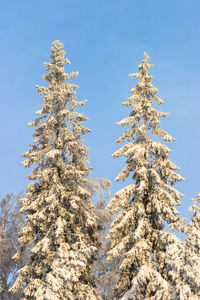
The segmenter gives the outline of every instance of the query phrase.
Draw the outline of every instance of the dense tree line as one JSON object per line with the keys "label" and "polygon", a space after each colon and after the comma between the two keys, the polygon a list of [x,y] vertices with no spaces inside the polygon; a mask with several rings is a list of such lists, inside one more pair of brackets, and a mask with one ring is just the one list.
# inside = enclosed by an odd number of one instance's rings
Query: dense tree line
{"label": "dense tree line", "polygon": [[[182,193],[175,189],[175,183],[185,179],[178,173],[179,167],[169,159],[170,150],[165,142],[172,142],[176,140],[160,127],[160,118],[166,118],[168,114],[153,108],[165,102],[157,96],[158,89],[153,86],[150,71],[149,56],[145,53],[137,73],[129,74],[139,80],[131,90],[131,95],[123,105],[130,109],[129,116],[116,124],[128,127],[116,142],[124,145],[111,156],[115,158],[124,156],[126,160],[125,166],[116,178],[116,181],[130,179],[131,183],[120,190],[110,199],[111,182],[107,179],[90,177],[91,168],[88,164],[88,149],[83,143],[82,136],[91,131],[82,124],[89,119],[79,111],[79,107],[86,104],[87,100],[78,101],[76,95],[77,85],[71,83],[71,79],[78,77],[78,72],[65,73],[65,65],[70,63],[65,54],[62,43],[56,40],[52,45],[49,61],[44,64],[48,73],[43,76],[48,86],[37,86],[37,91],[43,98],[41,109],[36,112],[37,118],[27,125],[34,128],[33,141],[28,151],[24,153],[24,167],[33,167],[32,172],[27,177],[31,182],[27,188],[25,196],[8,194],[0,200],[0,299],[5,300],[11,299],[38,300],[65,300],[120,299],[126,300],[157,299],[181,299],[200,299],[200,197],[199,193],[190,209],[193,213],[190,223],[186,224],[184,219],[179,217],[176,207],[181,205]],[[183,242],[178,238],[174,231],[184,232],[186,237]],[[168,224],[170,231],[166,231],[165,224]]]}

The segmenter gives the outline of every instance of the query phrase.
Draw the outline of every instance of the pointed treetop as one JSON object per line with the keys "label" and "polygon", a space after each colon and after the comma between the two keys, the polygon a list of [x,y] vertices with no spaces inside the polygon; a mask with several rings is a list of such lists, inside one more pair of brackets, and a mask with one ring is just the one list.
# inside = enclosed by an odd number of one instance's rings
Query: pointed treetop
{"label": "pointed treetop", "polygon": [[[62,56],[65,57],[63,56],[67,53],[66,52],[65,50],[61,50],[64,48],[64,44],[59,41],[60,40],[56,40],[52,43],[51,52],[52,50],[52,54],[57,54],[55,53],[59,52],[64,55]],[[49,56],[51,56],[50,54]]]}
{"label": "pointed treetop", "polygon": [[142,63],[143,64],[139,65],[139,71],[141,67],[144,72],[144,65],[146,67],[145,70],[146,71],[148,71],[148,68],[152,68],[154,65],[153,64],[149,64],[148,61],[150,57],[146,52],[144,52],[143,61],[142,59]]}
{"label": "pointed treetop", "polygon": [[149,56],[145,51],[144,53],[143,62],[147,62],[148,64],[148,60],[150,57]]}
{"label": "pointed treetop", "polygon": [[142,78],[145,74],[145,77],[149,77],[149,79],[151,79],[154,77],[149,74],[148,68],[152,68],[154,66],[153,64],[149,64],[148,61],[150,57],[149,56],[146,52],[144,52],[144,56],[143,57],[142,62],[138,67],[139,73],[135,73],[129,74],[129,78],[130,77]]}
{"label": "pointed treetop", "polygon": [[[52,44],[51,50],[51,54],[47,56],[49,56],[49,61],[51,62],[45,62],[44,65],[47,71],[48,71],[53,68],[53,69],[57,69],[62,68],[62,71],[64,71],[64,64],[70,64],[70,62],[66,57],[65,59],[66,51],[61,49],[65,48],[64,47],[63,42],[62,44],[59,40],[55,40]],[[45,78],[45,75],[42,77]],[[78,74],[75,76],[76,77]],[[67,79],[69,78],[64,78]]]}
{"label": "pointed treetop", "polygon": [[[64,47],[64,44],[59,41],[60,40],[55,40],[52,44],[53,48],[52,46],[51,49],[53,56],[51,55],[48,56],[52,57],[56,57],[53,55],[58,54],[59,51],[61,58],[62,56],[63,60],[66,53],[66,51],[61,49],[65,48]],[[69,60],[68,59],[64,59],[67,60],[64,62],[70,64]]]}

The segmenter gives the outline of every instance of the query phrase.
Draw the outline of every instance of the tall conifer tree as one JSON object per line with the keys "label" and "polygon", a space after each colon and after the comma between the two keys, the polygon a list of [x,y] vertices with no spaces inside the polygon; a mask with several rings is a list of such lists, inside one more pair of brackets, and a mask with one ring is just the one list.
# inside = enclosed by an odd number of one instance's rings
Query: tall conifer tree
{"label": "tall conifer tree", "polygon": [[[156,94],[158,90],[152,84],[152,77],[149,72],[149,68],[153,66],[148,63],[149,56],[144,52],[144,57],[142,62],[139,66],[139,72],[129,76],[134,76],[140,80],[131,90],[131,96],[122,104],[132,109],[130,115],[116,124],[129,127],[116,142],[119,143],[126,141],[128,142],[112,155],[115,158],[125,155],[126,161],[126,165],[116,178],[116,182],[131,177],[133,182],[116,193],[107,207],[116,218],[111,225],[111,229],[107,237],[112,241],[111,249],[108,253],[107,258],[108,262],[115,258],[119,259],[118,271],[120,280],[114,288],[116,299],[171,299],[172,288],[167,280],[167,260],[165,253],[168,244],[176,241],[176,236],[172,233],[164,232],[164,220],[172,230],[183,230],[183,220],[178,217],[178,212],[174,206],[180,205],[180,198],[184,196],[173,187],[176,182],[185,179],[174,171],[180,169],[168,159],[170,150],[166,145],[159,142],[158,138],[170,142],[176,140],[165,131],[161,129],[159,125],[161,117],[167,117],[167,113],[161,112],[153,108],[153,102],[160,104],[165,103]],[[157,136],[157,140],[153,141],[152,136]]]}
{"label": "tall conifer tree", "polygon": [[26,225],[22,228],[20,236],[21,247],[14,258],[19,261],[25,248],[30,248],[30,262],[19,270],[19,276],[12,289],[13,293],[22,287],[25,299],[49,300],[78,299],[97,299],[92,268],[93,257],[98,243],[97,228],[97,218],[93,211],[94,207],[90,199],[90,194],[87,188],[87,179],[90,169],[87,165],[88,149],[81,143],[81,135],[91,131],[82,125],[82,121],[89,119],[74,109],[83,105],[88,101],[76,101],[75,90],[77,86],[66,80],[77,77],[78,72],[65,73],[63,65],[71,63],[65,57],[62,43],[56,39],[51,48],[52,52],[48,62],[44,64],[48,73],[42,77],[47,81],[47,87],[37,86],[37,92],[43,96],[42,109],[35,113],[39,116],[27,126],[35,126],[34,140],[30,150],[23,155],[26,159],[23,163],[25,167],[35,166],[28,178],[33,181],[27,188],[26,198],[21,199],[23,206],[22,210],[27,216]]}

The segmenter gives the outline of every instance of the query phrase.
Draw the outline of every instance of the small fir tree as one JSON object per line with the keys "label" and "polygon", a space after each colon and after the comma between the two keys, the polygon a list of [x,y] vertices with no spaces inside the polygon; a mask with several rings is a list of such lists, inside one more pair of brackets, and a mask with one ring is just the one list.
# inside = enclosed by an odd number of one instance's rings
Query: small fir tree
{"label": "small fir tree", "polygon": [[185,229],[186,237],[184,242],[177,240],[176,245],[170,245],[167,252],[169,258],[169,262],[170,270],[168,274],[169,275],[169,279],[175,287],[175,290],[173,294],[174,299],[180,300],[191,299],[200,299],[200,194],[198,194],[196,198],[191,200],[195,203],[188,209],[193,212],[193,214],[190,222]]}
{"label": "small fir tree", "polygon": [[168,244],[176,241],[176,236],[172,233],[164,232],[164,220],[172,230],[183,230],[183,220],[178,217],[178,212],[174,206],[180,205],[180,198],[184,196],[172,186],[177,182],[185,179],[173,171],[180,169],[174,163],[169,160],[170,149],[165,145],[156,140],[152,141],[152,135],[169,142],[176,141],[167,132],[161,129],[159,125],[161,117],[167,117],[167,113],[161,112],[153,108],[153,102],[160,104],[165,103],[156,94],[158,90],[152,85],[152,78],[148,69],[153,66],[148,63],[149,56],[144,52],[144,57],[142,62],[139,66],[139,72],[129,76],[134,76],[140,80],[131,90],[131,95],[128,101],[122,104],[132,109],[129,117],[124,119],[116,124],[123,126],[127,125],[129,127],[116,142],[119,143],[129,141],[111,156],[115,158],[125,155],[126,161],[126,165],[116,178],[116,181],[123,180],[131,176],[133,182],[116,193],[109,203],[108,208],[113,215],[118,214],[111,225],[111,229],[107,237],[112,242],[111,249],[107,255],[107,261],[109,262],[118,257],[119,263],[119,283],[113,288],[116,299],[171,299],[172,288],[167,280],[167,268],[168,264],[165,252]]}
{"label": "small fir tree", "polygon": [[78,72],[65,73],[63,65],[71,63],[65,57],[62,43],[57,40],[53,43],[52,52],[48,62],[44,64],[48,73],[42,77],[47,81],[48,87],[37,86],[37,92],[43,96],[42,109],[36,112],[39,117],[27,125],[35,127],[34,140],[30,150],[23,155],[27,159],[22,163],[26,167],[35,166],[31,174],[27,177],[34,182],[28,185],[26,198],[22,199],[23,207],[21,211],[26,214],[28,221],[21,231],[20,236],[21,247],[14,257],[19,261],[25,248],[30,248],[30,262],[19,270],[19,276],[11,290],[15,293],[18,289],[23,288],[24,299],[50,300],[77,299],[97,299],[92,268],[94,256],[98,242],[97,228],[98,224],[97,220],[87,187],[87,179],[90,169],[87,165],[88,149],[81,143],[81,135],[91,131],[82,125],[82,121],[89,120],[85,116],[75,111],[77,107],[85,104],[88,100],[76,101],[75,90],[77,86],[65,80],[77,77]]}

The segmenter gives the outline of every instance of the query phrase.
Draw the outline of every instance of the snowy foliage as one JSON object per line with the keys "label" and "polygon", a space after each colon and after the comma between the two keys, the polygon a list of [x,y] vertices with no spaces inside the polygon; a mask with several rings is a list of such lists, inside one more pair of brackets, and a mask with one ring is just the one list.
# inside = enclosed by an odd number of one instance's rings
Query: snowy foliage
{"label": "snowy foliage", "polygon": [[91,131],[81,123],[89,119],[75,110],[79,106],[85,105],[86,101],[76,101],[76,86],[66,80],[77,77],[78,72],[65,73],[64,65],[69,64],[69,60],[65,58],[65,53],[62,42],[56,40],[53,44],[49,62],[44,64],[48,73],[42,77],[47,81],[47,87],[37,86],[37,92],[43,96],[42,108],[36,112],[37,118],[27,125],[35,127],[33,143],[24,155],[25,159],[23,163],[25,167],[35,166],[32,172],[28,177],[33,182],[28,185],[25,199],[21,199],[23,206],[21,210],[27,217],[27,222],[20,232],[20,239],[21,247],[14,257],[16,260],[20,261],[24,249],[30,248],[30,262],[19,270],[19,276],[11,289],[12,293],[23,288],[24,299],[50,300],[73,299],[97,299],[98,296],[96,292],[92,267],[94,255],[98,245],[98,236],[97,231],[98,221],[94,211],[94,206],[90,199],[90,194],[87,189],[87,177],[91,169],[87,166],[88,150],[81,142],[81,135]]}
{"label": "snowy foliage", "polygon": [[169,279],[175,287],[174,295],[174,299],[178,299],[182,300],[189,299],[200,299],[200,194],[198,194],[196,198],[197,199],[193,199],[194,203],[190,208],[193,213],[191,220],[185,231],[186,235],[184,243],[177,239],[177,241],[174,245],[170,245],[167,251],[168,258],[169,262],[169,271],[168,273]]}
{"label": "snowy foliage", "polygon": [[[168,262],[165,253],[168,244],[176,242],[176,236],[163,230],[165,221],[172,230],[184,230],[183,220],[178,217],[178,212],[174,206],[180,205],[180,199],[184,196],[173,187],[175,183],[185,179],[175,172],[179,167],[169,160],[170,149],[164,144],[158,141],[158,138],[170,142],[175,141],[175,139],[159,127],[161,117],[165,118],[169,114],[156,110],[153,106],[153,102],[160,104],[165,102],[156,96],[157,90],[152,84],[152,78],[148,69],[153,66],[148,63],[149,56],[144,52],[144,57],[142,62],[139,66],[139,73],[131,74],[140,80],[131,90],[131,96],[122,104],[132,109],[128,118],[124,119],[116,124],[123,126],[128,126],[128,128],[117,141],[117,143],[128,142],[113,154],[114,158],[122,156],[126,157],[126,165],[116,178],[116,181],[124,180],[130,176],[134,182],[116,193],[111,200],[107,208],[111,213],[116,216],[111,225],[111,229],[107,237],[111,242],[111,249],[108,253],[107,257],[107,261],[111,263],[114,258],[119,258],[119,280],[116,286],[113,287],[116,299],[171,299],[173,290],[170,286],[167,280],[167,270]],[[156,141],[151,140],[154,135],[158,137]]]}

